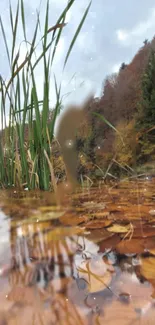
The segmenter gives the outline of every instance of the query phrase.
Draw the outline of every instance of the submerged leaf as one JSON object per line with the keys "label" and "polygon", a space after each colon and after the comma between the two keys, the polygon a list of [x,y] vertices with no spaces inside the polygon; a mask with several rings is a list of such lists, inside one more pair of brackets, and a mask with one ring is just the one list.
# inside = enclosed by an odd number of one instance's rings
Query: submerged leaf
{"label": "submerged leaf", "polygon": [[88,284],[88,289],[90,293],[96,292],[106,289],[104,288],[108,288],[110,291],[109,285],[111,281],[112,277],[112,273],[114,272],[114,269],[112,265],[105,263],[103,259],[94,260],[92,259],[88,261],[83,261],[80,267],[77,269],[80,277],[86,280]]}

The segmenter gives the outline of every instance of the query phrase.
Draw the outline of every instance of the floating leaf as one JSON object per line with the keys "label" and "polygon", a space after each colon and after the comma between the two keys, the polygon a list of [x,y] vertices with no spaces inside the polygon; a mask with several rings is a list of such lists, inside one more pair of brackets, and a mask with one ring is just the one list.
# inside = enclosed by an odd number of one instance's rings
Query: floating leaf
{"label": "floating leaf", "polygon": [[96,292],[106,289],[104,288],[109,288],[109,284],[110,284],[112,278],[112,274],[114,271],[114,269],[112,265],[105,263],[103,259],[93,260],[92,258],[91,260],[82,262],[80,268],[79,266],[77,270],[78,272],[80,277],[86,280],[88,284],[88,289],[90,293]]}
{"label": "floating leaf", "polygon": [[102,211],[104,212],[99,212],[89,213],[89,217],[92,217],[96,219],[108,218],[110,214],[108,211]]}
{"label": "floating leaf", "polygon": [[87,238],[95,243],[99,243],[101,241],[111,237],[113,234],[104,229],[95,229],[92,231],[87,235],[86,234],[86,238]]}
{"label": "floating leaf", "polygon": [[155,280],[155,257],[149,257],[145,258],[141,258],[140,272],[143,276],[145,278],[148,280]]}
{"label": "floating leaf", "polygon": [[120,236],[117,234],[115,234],[113,235],[108,238],[104,240],[99,243],[100,252],[104,252],[107,249],[115,249],[116,245],[120,242]]}
{"label": "floating leaf", "polygon": [[65,225],[69,225],[74,226],[78,225],[86,221],[87,221],[88,217],[83,215],[82,216],[78,215],[75,215],[72,213],[69,214],[69,212],[67,213],[60,218],[60,222]]}
{"label": "floating leaf", "polygon": [[151,237],[155,236],[155,227],[147,226],[143,226],[135,229],[134,230],[132,237],[136,238],[137,237],[141,237],[139,238],[143,237],[144,238]]}
{"label": "floating leaf", "polygon": [[92,201],[87,201],[89,202],[85,202],[81,205],[87,209],[105,209],[105,203],[99,203]]}
{"label": "floating leaf", "polygon": [[144,240],[142,239],[132,239],[130,240],[122,240],[118,245],[117,243],[116,250],[116,251],[120,253],[121,254],[135,254],[142,253],[144,250],[145,249],[144,244]]}
{"label": "floating leaf", "polygon": [[112,226],[107,228],[107,229],[109,232],[118,233],[126,233],[130,231],[131,227],[132,226],[128,225],[124,226],[119,224],[115,224]]}
{"label": "floating leaf", "polygon": [[112,224],[112,221],[108,220],[94,220],[90,221],[85,225],[86,229],[101,229],[105,227],[107,227]]}

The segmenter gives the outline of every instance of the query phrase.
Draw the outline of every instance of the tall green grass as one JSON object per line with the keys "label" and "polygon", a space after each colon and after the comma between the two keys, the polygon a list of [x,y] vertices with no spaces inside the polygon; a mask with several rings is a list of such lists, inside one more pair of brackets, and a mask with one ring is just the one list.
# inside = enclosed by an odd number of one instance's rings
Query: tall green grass
{"label": "tall green grass", "polygon": [[[44,31],[38,43],[38,34],[41,30],[40,15],[38,12],[35,28],[31,41],[27,37],[25,9],[23,0],[18,0],[15,17],[10,3],[10,25],[12,33],[12,45],[8,44],[4,24],[0,16],[0,26],[6,51],[10,72],[10,79],[6,82],[0,74],[0,105],[2,124],[0,147],[0,187],[6,187],[11,186],[26,187],[29,189],[38,189],[48,190],[52,188],[56,191],[56,185],[52,161],[52,156],[51,145],[54,135],[54,128],[57,116],[59,113],[61,105],[61,82],[58,86],[55,75],[54,79],[56,98],[56,103],[52,120],[48,123],[48,118],[50,110],[49,103],[49,97],[50,85],[53,63],[54,59],[57,54],[56,50],[60,40],[65,24],[66,14],[74,4],[75,0],[70,0],[57,21],[53,26],[49,26],[49,0],[47,0],[44,21]],[[90,2],[84,13],[79,25],[71,42],[65,57],[63,69],[64,70],[74,45],[86,18],[91,4]],[[39,64],[42,64],[44,77],[43,90],[43,98],[39,97],[37,89],[37,81],[35,75],[35,71]],[[23,40],[27,47],[27,53],[22,63],[19,64],[20,48],[17,35],[20,22],[22,26]],[[37,47],[41,45],[41,51],[39,57],[34,60]],[[7,117],[9,114],[9,124],[7,127]]]}

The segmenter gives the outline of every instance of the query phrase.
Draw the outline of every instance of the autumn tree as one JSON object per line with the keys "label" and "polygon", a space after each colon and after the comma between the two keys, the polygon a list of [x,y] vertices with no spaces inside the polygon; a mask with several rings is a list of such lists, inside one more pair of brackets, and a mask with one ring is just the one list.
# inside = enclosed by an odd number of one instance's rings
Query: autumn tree
{"label": "autumn tree", "polygon": [[143,76],[142,85],[142,98],[139,104],[138,117],[137,115],[136,122],[136,128],[138,131],[139,152],[139,156],[142,158],[144,155],[144,159],[147,160],[151,158],[150,156],[151,154],[154,158],[155,152],[155,52],[152,48],[150,55],[147,67],[145,72]]}

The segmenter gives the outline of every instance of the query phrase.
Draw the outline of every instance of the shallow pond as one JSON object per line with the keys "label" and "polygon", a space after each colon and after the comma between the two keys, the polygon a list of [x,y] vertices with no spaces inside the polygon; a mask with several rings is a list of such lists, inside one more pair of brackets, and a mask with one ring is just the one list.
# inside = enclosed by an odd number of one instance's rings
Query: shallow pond
{"label": "shallow pond", "polygon": [[61,206],[56,205],[52,193],[30,192],[14,190],[0,192],[0,289],[0,325],[12,324],[81,325],[90,324],[94,325],[105,324],[110,325],[114,324],[125,325],[154,324],[155,314],[155,189],[155,180],[146,179],[139,181],[121,182],[116,186],[103,186],[99,188],[84,189],[73,194],[65,197]]}

